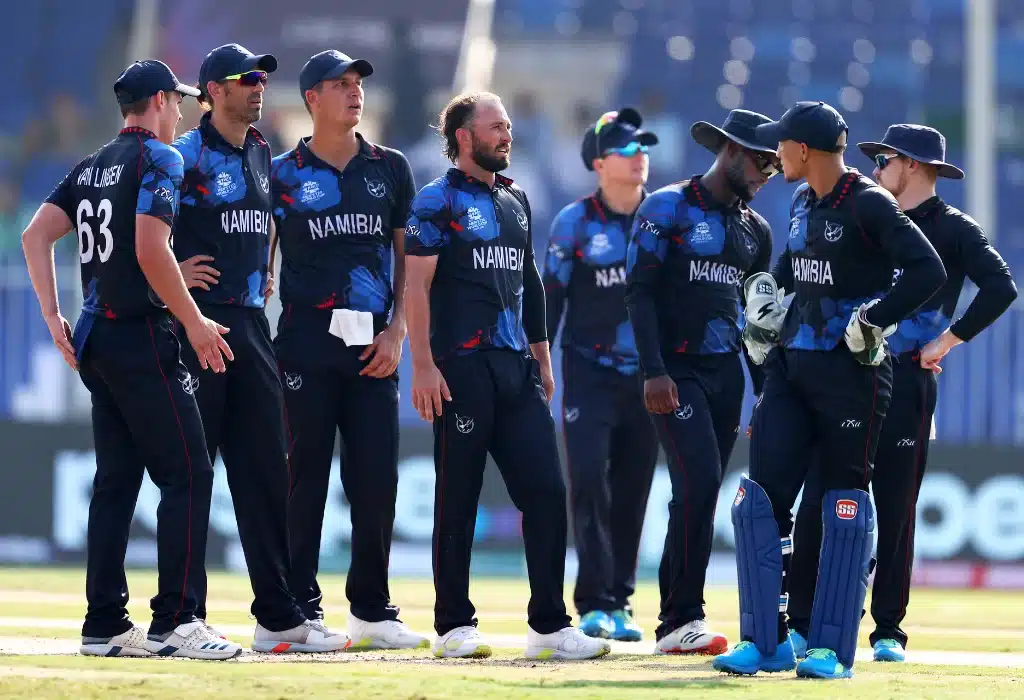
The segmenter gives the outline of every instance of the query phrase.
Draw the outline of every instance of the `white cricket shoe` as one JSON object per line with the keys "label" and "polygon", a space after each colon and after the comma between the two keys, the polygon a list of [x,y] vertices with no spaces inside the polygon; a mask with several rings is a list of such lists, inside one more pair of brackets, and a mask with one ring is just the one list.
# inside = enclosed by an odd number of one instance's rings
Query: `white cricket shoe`
{"label": "white cricket shoe", "polygon": [[598,658],[609,654],[611,649],[608,641],[601,638],[593,638],[588,636],[578,628],[569,626],[551,634],[541,634],[528,627],[527,639],[526,658],[545,660],[549,659],[558,660],[578,660]]}
{"label": "white cricket shoe", "polygon": [[242,652],[242,647],[237,643],[215,636],[202,621],[196,620],[192,622],[180,625],[162,638],[148,636],[144,646],[154,655],[209,660],[225,660],[239,656]]}
{"label": "white cricket shoe", "polygon": [[146,645],[146,632],[141,626],[133,626],[132,628],[121,634],[109,638],[83,637],[80,652],[83,655],[113,657],[147,657],[152,655]]}
{"label": "white cricket shoe", "polygon": [[284,631],[272,632],[257,623],[252,646],[253,651],[268,653],[323,653],[340,651],[351,646],[351,639],[345,633],[331,632],[320,619],[304,621],[301,625]]}
{"label": "white cricket shoe", "polygon": [[486,658],[491,656],[492,649],[478,629],[472,626],[462,626],[454,629],[436,639],[433,645],[433,656],[440,658]]}
{"label": "white cricket shoe", "polygon": [[196,618],[203,623],[210,632],[210,633],[219,638],[223,639],[227,639],[227,637],[219,631],[209,625],[205,619]]}
{"label": "white cricket shoe", "polygon": [[388,620],[376,622],[366,622],[349,613],[349,635],[352,640],[350,648],[355,649],[425,649],[430,647],[430,642],[427,637],[411,630],[405,623],[395,620]]}
{"label": "white cricket shoe", "polygon": [[699,619],[688,623],[676,629],[658,641],[655,650],[657,654],[680,654],[717,655],[725,653],[728,647],[728,642],[725,636],[708,629],[705,619]]}

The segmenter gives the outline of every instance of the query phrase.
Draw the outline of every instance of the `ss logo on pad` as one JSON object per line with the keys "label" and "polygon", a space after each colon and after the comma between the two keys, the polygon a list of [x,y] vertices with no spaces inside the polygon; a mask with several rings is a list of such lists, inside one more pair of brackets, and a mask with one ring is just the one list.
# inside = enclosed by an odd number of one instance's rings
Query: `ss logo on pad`
{"label": "ss logo on pad", "polygon": [[858,510],[858,503],[855,501],[847,499],[842,499],[837,501],[836,508],[836,514],[839,519],[844,520],[852,520],[857,516]]}

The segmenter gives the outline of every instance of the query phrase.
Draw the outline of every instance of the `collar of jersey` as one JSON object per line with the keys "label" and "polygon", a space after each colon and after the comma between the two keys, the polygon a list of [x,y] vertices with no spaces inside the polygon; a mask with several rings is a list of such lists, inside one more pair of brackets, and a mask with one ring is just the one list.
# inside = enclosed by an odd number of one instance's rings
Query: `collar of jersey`
{"label": "collar of jersey", "polygon": [[[600,221],[604,222],[610,219],[619,219],[625,221],[632,219],[634,215],[617,212],[611,209],[604,198],[601,189],[599,188],[588,198],[590,201],[590,205],[592,212]],[[640,203],[642,204],[649,194],[645,188],[642,191]]]}
{"label": "collar of jersey", "polygon": [[829,203],[834,208],[838,207],[849,194],[853,184],[860,176],[859,171],[854,168],[847,167],[845,174],[840,177],[830,192],[820,199],[818,199],[813,189],[808,186],[807,193],[807,200],[809,207],[820,206]]}
{"label": "collar of jersey", "polygon": [[[296,150],[297,167],[301,168],[311,165],[318,168],[336,170],[337,168],[323,160],[310,150],[308,143],[312,137],[308,136],[300,138]],[[359,145],[359,149],[355,157],[371,160],[379,160],[381,157],[375,147],[364,139],[357,131],[356,136]]]}
{"label": "collar of jersey", "polygon": [[905,212],[911,219],[920,219],[928,216],[945,207],[945,202],[937,195],[931,197],[912,209]]}
{"label": "collar of jersey", "polygon": [[120,130],[119,135],[128,135],[135,134],[148,137],[154,139],[158,139],[157,135],[153,132],[142,127],[134,126],[130,127],[125,127]]}
{"label": "collar of jersey", "polygon": [[212,112],[205,112],[200,119],[199,129],[204,141],[208,146],[219,149],[226,150],[230,152],[239,152],[252,145],[258,145],[265,142],[265,140],[256,128],[250,125],[247,131],[245,145],[242,147],[238,147],[226,140],[212,124],[211,120]]}
{"label": "collar of jersey", "polygon": [[746,208],[746,204],[739,199],[735,204],[729,206],[722,204],[715,200],[712,194],[708,188],[702,184],[700,175],[693,175],[684,188],[684,196],[689,204],[696,206],[705,211],[737,211]]}
{"label": "collar of jersey", "polygon": [[[487,184],[457,168],[453,167],[447,171],[447,176],[450,182],[455,186],[474,185],[490,190],[491,189]],[[495,173],[495,187],[499,186],[508,187],[513,184],[513,180],[500,174]]]}

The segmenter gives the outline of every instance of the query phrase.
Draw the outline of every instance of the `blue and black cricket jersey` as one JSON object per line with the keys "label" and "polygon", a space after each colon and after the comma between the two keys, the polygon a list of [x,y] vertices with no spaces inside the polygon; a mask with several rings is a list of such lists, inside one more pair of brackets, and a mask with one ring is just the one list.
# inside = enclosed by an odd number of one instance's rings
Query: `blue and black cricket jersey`
{"label": "blue and black cricket jersey", "polygon": [[371,143],[358,136],[360,146],[357,154],[341,172],[318,157],[308,148],[308,138],[300,140],[295,149],[274,159],[272,169],[274,213],[282,255],[280,290],[282,303],[302,307],[325,309],[349,309],[373,313],[378,331],[384,326],[393,303],[392,274],[394,231],[405,227],[415,190],[411,168],[403,153]]}
{"label": "blue and black cricket jersey", "polygon": [[141,214],[158,218],[169,226],[173,225],[178,210],[183,171],[181,155],[148,130],[134,127],[122,129],[115,139],[81,161],[56,187],[45,201],[61,208],[73,223],[78,235],[85,314],[110,318],[121,318],[146,315],[164,306],[152,291],[138,263],[135,243],[136,237],[135,216]]}
{"label": "blue and black cricket jersey", "polygon": [[271,149],[261,134],[250,125],[243,147],[237,147],[226,140],[213,126],[208,112],[201,119],[200,125],[179,137],[173,145],[182,155],[184,162],[184,180],[181,193],[181,211],[173,231],[174,250],[179,262],[201,253],[215,258],[210,265],[220,272],[218,283],[206,291],[198,287],[190,290],[197,302],[261,308],[265,305],[264,292],[268,273],[269,237],[272,210],[270,188]]}
{"label": "blue and black cricket jersey", "polygon": [[[978,286],[978,293],[962,317],[952,325],[951,332],[963,341],[968,342],[996,320],[1016,299],[1017,291],[1009,269],[997,251],[990,245],[981,227],[970,217],[935,196],[905,213],[921,230],[939,254],[946,270],[947,280],[940,290],[912,315],[898,324],[897,331],[887,339],[893,354],[916,353],[950,327],[951,321],[966,278]],[[901,276],[902,270],[896,269],[894,281]]]}
{"label": "blue and black cricket jersey", "polygon": [[547,337],[553,341],[565,310],[565,322],[562,333],[562,347],[603,366],[612,367],[626,375],[635,375],[639,364],[633,330],[626,308],[626,253],[633,216],[612,211],[604,202],[600,190],[592,195],[566,206],[553,221],[543,272],[546,301]]}
{"label": "blue and black cricket jersey", "polygon": [[546,340],[543,284],[535,264],[529,203],[524,192],[509,179],[497,174],[494,188],[452,167],[446,174],[423,187],[414,200],[406,231],[406,254],[413,256],[438,256],[438,261],[430,292],[431,347],[435,360],[483,349],[500,348],[526,353],[529,344]]}
{"label": "blue and black cricket jersey", "polygon": [[[886,327],[906,318],[929,299],[946,279],[942,264],[934,248],[918,227],[902,212],[891,194],[855,170],[849,169],[825,197],[818,199],[806,182],[796,189],[791,206],[791,223],[787,246],[776,263],[773,274],[779,286],[795,294],[786,317],[782,337],[783,346],[790,349],[827,351],[835,348],[842,340],[846,327],[855,308],[874,299],[882,300],[867,312],[867,320],[877,326]],[[904,270],[893,286],[894,267]]]}
{"label": "blue and black cricket jersey", "polygon": [[641,365],[647,378],[663,375],[673,359],[685,355],[712,355],[738,352],[741,346],[742,314],[742,283],[746,275],[768,270],[772,249],[770,225],[754,210],[741,203],[727,207],[718,204],[697,177],[657,190],[642,203],[633,222],[627,257],[627,306],[635,335]]}

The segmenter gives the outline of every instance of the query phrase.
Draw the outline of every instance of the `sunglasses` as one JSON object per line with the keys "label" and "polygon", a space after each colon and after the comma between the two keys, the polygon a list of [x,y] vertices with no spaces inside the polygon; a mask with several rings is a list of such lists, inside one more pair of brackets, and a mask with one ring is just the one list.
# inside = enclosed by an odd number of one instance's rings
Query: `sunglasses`
{"label": "sunglasses", "polygon": [[602,152],[602,158],[612,154],[627,157],[631,157],[639,153],[645,154],[649,152],[649,147],[638,142],[632,142],[623,147],[607,149]]}
{"label": "sunglasses", "polygon": [[227,76],[220,82],[236,81],[238,85],[250,87],[254,87],[258,84],[266,85],[268,81],[268,72],[257,70],[244,73]]}
{"label": "sunglasses", "polygon": [[760,152],[754,151],[748,149],[747,152],[757,167],[760,173],[770,179],[779,172],[779,167],[775,158],[768,154]]}
{"label": "sunglasses", "polygon": [[874,161],[877,167],[880,171],[885,169],[890,162],[900,157],[900,154],[876,154],[874,157]]}

